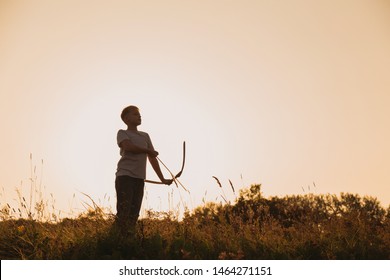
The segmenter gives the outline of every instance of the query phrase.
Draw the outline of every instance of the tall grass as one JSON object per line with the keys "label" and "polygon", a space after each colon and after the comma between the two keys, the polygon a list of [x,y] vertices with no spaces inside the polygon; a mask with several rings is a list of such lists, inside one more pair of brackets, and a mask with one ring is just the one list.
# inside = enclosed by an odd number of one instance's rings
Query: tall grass
{"label": "tall grass", "polygon": [[[40,173],[37,169],[37,165],[33,166],[33,158],[31,153],[30,155],[30,177],[28,178],[29,192],[26,193],[22,190],[25,189],[23,180],[20,184],[20,187],[15,189],[17,196],[16,205],[6,201],[5,203],[0,202],[0,221],[4,221],[14,219],[26,219],[38,221],[40,222],[49,221],[53,222],[58,221],[62,211],[55,209],[56,202],[53,194],[52,193],[48,196],[46,195],[45,188],[42,184],[43,170],[43,160],[41,160]],[[0,197],[5,197],[5,191],[3,187],[0,193]],[[38,172],[41,175],[38,177]]]}

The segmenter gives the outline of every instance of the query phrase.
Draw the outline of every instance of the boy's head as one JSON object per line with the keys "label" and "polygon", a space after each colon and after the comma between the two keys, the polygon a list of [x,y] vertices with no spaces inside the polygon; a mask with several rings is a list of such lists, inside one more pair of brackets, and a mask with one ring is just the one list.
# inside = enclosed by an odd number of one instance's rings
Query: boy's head
{"label": "boy's head", "polygon": [[132,124],[141,124],[141,118],[138,107],[131,105],[122,110],[121,117],[121,118],[125,124],[126,123],[127,125]]}

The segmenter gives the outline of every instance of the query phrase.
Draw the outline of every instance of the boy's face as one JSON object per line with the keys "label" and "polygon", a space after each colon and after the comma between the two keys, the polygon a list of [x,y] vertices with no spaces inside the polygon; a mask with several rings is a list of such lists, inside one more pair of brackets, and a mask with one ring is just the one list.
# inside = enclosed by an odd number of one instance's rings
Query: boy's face
{"label": "boy's face", "polygon": [[140,113],[138,109],[133,109],[129,111],[126,116],[126,124],[128,125],[137,126],[141,124],[141,117]]}

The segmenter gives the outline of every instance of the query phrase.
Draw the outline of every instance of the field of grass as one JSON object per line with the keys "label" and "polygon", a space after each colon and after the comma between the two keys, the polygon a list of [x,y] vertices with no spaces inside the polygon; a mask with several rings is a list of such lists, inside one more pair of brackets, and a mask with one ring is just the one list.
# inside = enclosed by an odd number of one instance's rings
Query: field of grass
{"label": "field of grass", "polygon": [[[39,211],[43,211],[43,205],[36,205],[34,214],[26,218],[12,218],[10,206],[1,205],[0,238],[0,259],[7,259],[306,259],[390,259],[390,207],[386,209],[381,206],[377,199],[352,194],[330,195],[305,195],[264,198],[261,194],[260,185],[254,185],[241,192],[235,203],[209,203],[190,212],[185,213],[183,218],[179,220],[170,213],[162,213],[150,212],[147,217],[139,220],[136,231],[133,235],[125,237],[118,235],[112,226],[114,219],[112,214],[104,212],[96,205],[84,214],[72,219],[67,218],[53,222],[44,221],[40,218]],[[21,199],[22,207],[27,208]]]}

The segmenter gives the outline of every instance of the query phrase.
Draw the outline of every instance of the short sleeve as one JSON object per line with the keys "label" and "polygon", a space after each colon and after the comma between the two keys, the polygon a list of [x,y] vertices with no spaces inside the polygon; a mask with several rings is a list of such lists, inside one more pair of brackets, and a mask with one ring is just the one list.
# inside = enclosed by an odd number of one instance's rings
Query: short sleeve
{"label": "short sleeve", "polygon": [[123,130],[119,130],[117,134],[117,143],[119,147],[120,145],[120,143],[124,140],[129,139],[129,138],[125,131]]}
{"label": "short sleeve", "polygon": [[146,134],[147,138],[148,148],[152,150],[154,150],[154,148],[150,137],[149,134]]}

